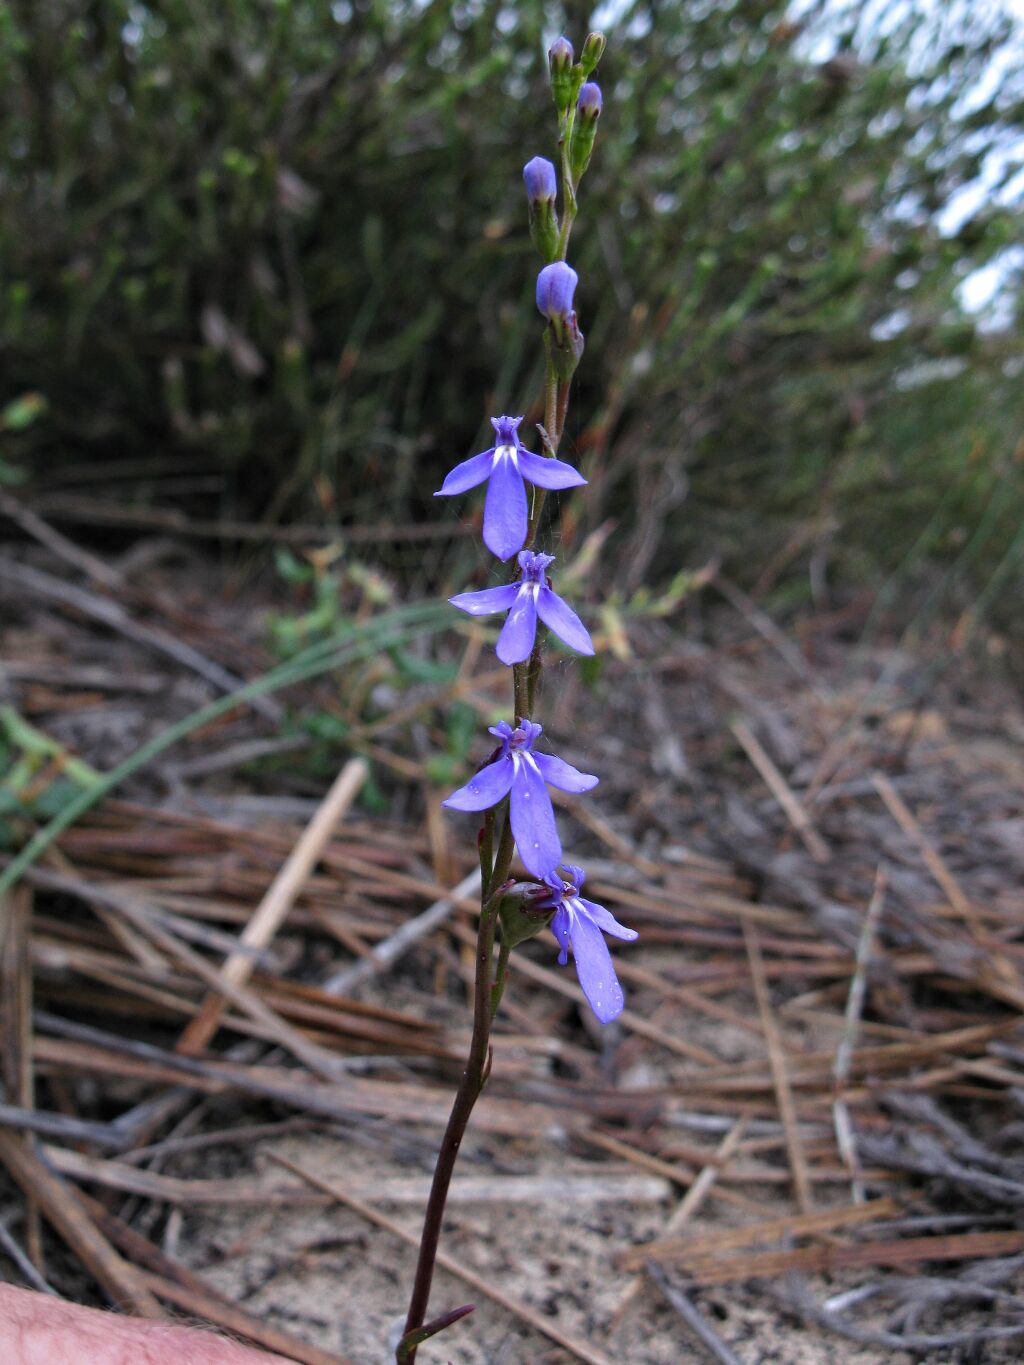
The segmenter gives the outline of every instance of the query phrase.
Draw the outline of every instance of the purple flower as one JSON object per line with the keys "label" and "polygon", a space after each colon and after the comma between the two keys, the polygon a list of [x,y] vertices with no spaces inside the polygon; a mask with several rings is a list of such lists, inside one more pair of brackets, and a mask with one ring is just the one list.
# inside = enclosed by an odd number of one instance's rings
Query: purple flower
{"label": "purple flower", "polygon": [[583,870],[567,863],[562,870],[568,879],[564,881],[555,871],[543,878],[551,893],[538,902],[539,906],[556,907],[551,927],[560,945],[559,964],[566,965],[571,947],[580,984],[591,1007],[601,1023],[609,1023],[623,1011],[624,999],[604,934],[632,942],[638,937],[637,932],[620,925],[605,907],[580,897],[579,890],[586,878]]}
{"label": "purple flower", "polygon": [[574,314],[573,299],[578,280],[578,274],[563,261],[557,261],[543,268],[539,273],[536,286],[536,302],[538,310],[551,321],[560,339],[562,326],[568,325]]}
{"label": "purple flower", "polygon": [[562,852],[547,784],[569,793],[578,794],[591,790],[598,782],[598,777],[582,773],[556,756],[533,752],[533,746],[544,727],[523,718],[515,730],[504,721],[488,731],[502,741],[497,755],[466,784],[441,803],[447,808],[464,811],[481,811],[493,808],[509,794],[511,828],[523,863],[532,876],[546,878],[561,860]]}
{"label": "purple flower", "polygon": [[483,537],[485,546],[501,560],[506,560],[522,548],[526,538],[528,523],[527,502],[524,481],[539,487],[555,490],[584,485],[586,481],[572,466],[553,458],[542,457],[524,450],[519,440],[518,429],[523,417],[502,417],[490,419],[498,438],[495,446],[457,465],[448,475],[436,496],[451,496],[463,493],[490,479],[484,510]]}
{"label": "purple flower", "polygon": [[533,206],[543,203],[551,203],[555,200],[557,192],[556,174],[554,165],[547,159],[537,156],[527,163],[522,172],[528,199]]}
{"label": "purple flower", "polygon": [[588,82],[583,85],[578,98],[577,105],[578,116],[582,119],[598,119],[602,109],[602,94],[598,85],[594,82]]}
{"label": "purple flower", "polygon": [[476,617],[507,610],[509,614],[499,636],[496,651],[499,659],[507,666],[528,660],[534,646],[538,616],[565,644],[579,653],[593,655],[594,648],[590,635],[578,617],[546,582],[546,567],[555,561],[553,556],[523,550],[517,558],[522,572],[519,582],[480,591],[459,594],[449,600],[452,605]]}

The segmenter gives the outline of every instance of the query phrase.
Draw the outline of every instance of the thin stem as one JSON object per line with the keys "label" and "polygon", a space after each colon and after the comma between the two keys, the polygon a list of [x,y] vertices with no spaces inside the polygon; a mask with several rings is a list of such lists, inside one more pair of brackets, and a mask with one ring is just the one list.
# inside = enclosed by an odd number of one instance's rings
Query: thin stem
{"label": "thin stem", "polygon": [[514,664],[513,669],[513,701],[514,723],[518,724],[521,719],[528,719],[530,715],[530,708],[528,696],[527,666],[523,664]]}
{"label": "thin stem", "polygon": [[506,942],[502,941],[499,948],[499,955],[493,984],[491,988],[491,1017],[492,1023],[499,1008],[506,984],[508,966],[512,950]]}
{"label": "thin stem", "polygon": [[511,828],[510,818],[506,812],[506,817],[498,847],[491,879],[488,889],[488,895],[493,896],[497,890],[508,878],[514,851],[514,838]]}
{"label": "thin stem", "polygon": [[540,642],[536,637],[534,645],[526,670],[527,676],[526,694],[527,698],[527,714],[531,719],[536,701],[536,697],[543,666]]}
{"label": "thin stem", "polygon": [[[414,1282],[404,1332],[406,1337],[424,1324],[448,1192],[456,1161],[472,1110],[485,1082],[489,1060],[489,1038],[492,1019],[491,996],[491,970],[497,909],[492,894],[484,890],[477,944],[473,1010],[473,1029],[469,1053],[441,1144],[426,1210]],[[395,1356],[400,1365],[414,1365],[417,1350],[413,1348]],[[500,861],[505,841],[504,830],[498,856]]]}
{"label": "thin stem", "polygon": [[[545,403],[545,428],[547,439],[545,443],[553,458],[557,453],[564,425],[568,399],[568,385],[560,385],[551,355],[547,358],[544,395]],[[536,488],[527,533],[525,548],[532,548],[547,495],[544,489]]]}
{"label": "thin stem", "polygon": [[548,436],[551,442],[552,454],[556,454],[558,445],[557,434],[557,417],[558,381],[557,373],[552,359],[548,356],[546,367],[544,397],[545,395],[545,424]]}
{"label": "thin stem", "polygon": [[570,381],[563,381],[559,387],[557,403],[557,413],[554,434],[552,438],[556,452],[560,444],[566,422],[570,393]]}
{"label": "thin stem", "polygon": [[479,848],[479,856],[481,871],[481,887],[484,895],[489,894],[490,883],[494,864],[494,834],[497,811],[493,808],[485,813],[483,827],[480,833]]}
{"label": "thin stem", "polygon": [[556,260],[566,260],[569,240],[577,212],[577,203],[569,160],[569,150],[576,112],[574,108],[570,108],[564,119],[559,140],[563,198],[563,212]]}

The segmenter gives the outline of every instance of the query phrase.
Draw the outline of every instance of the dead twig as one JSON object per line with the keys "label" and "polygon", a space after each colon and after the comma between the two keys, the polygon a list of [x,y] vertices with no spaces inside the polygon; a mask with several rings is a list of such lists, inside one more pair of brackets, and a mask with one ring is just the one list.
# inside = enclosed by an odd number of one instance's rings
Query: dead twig
{"label": "dead twig", "polygon": [[0,1160],[27,1196],[35,1200],[46,1218],[118,1306],[148,1318],[163,1318],[165,1314],[142,1276],[135,1267],[121,1257],[95,1227],[83,1210],[76,1191],[37,1157],[17,1135],[0,1130]]}
{"label": "dead twig", "polygon": [[743,1365],[742,1361],[722,1339],[688,1296],[674,1286],[663,1269],[655,1263],[649,1262],[645,1267],[646,1273],[712,1357],[722,1365]]}
{"label": "dead twig", "polygon": [[1020,978],[1006,954],[1002,944],[992,938],[970,900],[963,892],[941,855],[924,833],[914,815],[884,773],[876,771],[872,775],[872,782],[890,813],[907,836],[913,841],[929,871],[946,896],[951,907],[963,920],[976,944],[986,952],[995,971],[1012,987],[1020,989]]}
{"label": "dead twig", "polygon": [[[235,987],[243,985],[252,973],[255,955],[266,950],[284,920],[339,822],[352,804],[370,771],[364,759],[355,758],[346,763],[268,890],[239,938],[239,950],[231,953],[220,969],[221,980]],[[178,1050],[186,1054],[194,1054],[204,1049],[216,1031],[226,1000],[220,995],[208,995],[179,1040]]]}
{"label": "dead twig", "polygon": [[795,1193],[801,1212],[807,1215],[812,1207],[813,1199],[782,1041],[771,1004],[757,930],[753,924],[744,922],[744,935],[754,988],[768,1050],[770,1069],[784,1131]]}
{"label": "dead twig", "polygon": [[867,970],[884,902],[887,880],[884,866],[880,863],[876,871],[875,885],[858,943],[854,975],[851,980],[844,1019],[843,1033],[837,1050],[833,1072],[836,1096],[833,1105],[834,1124],[839,1151],[851,1175],[853,1201],[862,1204],[867,1197],[860,1173],[854,1131],[843,1089],[848,1078],[867,987]]}
{"label": "dead twig", "polygon": [[[9,558],[0,557],[0,580],[5,579],[25,591],[85,615],[138,644],[170,658],[212,684],[221,692],[229,694],[243,687],[243,681],[193,647],[163,629],[146,625],[134,620],[118,603]],[[281,705],[266,695],[251,698],[249,704],[268,719],[278,723],[284,714]]]}
{"label": "dead twig", "polygon": [[[729,1130],[715,1150],[712,1160],[702,1168],[666,1224],[663,1237],[675,1237],[692,1220],[711,1192],[720,1173],[727,1165],[747,1129],[747,1118],[741,1117]],[[622,1321],[631,1306],[639,1296],[643,1281],[638,1277],[628,1287],[610,1315],[610,1330],[614,1331]],[[650,1275],[651,1260],[642,1264],[644,1269]]]}
{"label": "dead twig", "polygon": [[715,1253],[788,1237],[796,1238],[828,1233],[885,1219],[899,1212],[900,1205],[892,1198],[882,1198],[863,1205],[852,1205],[836,1210],[825,1210],[804,1215],[788,1215],[737,1228],[714,1230],[686,1238],[676,1237],[659,1238],[640,1247],[631,1248],[619,1255],[616,1265],[625,1270],[642,1270],[646,1259],[666,1264],[688,1264],[693,1261],[711,1261]]}
{"label": "dead twig", "polygon": [[323,985],[324,991],[334,995],[347,995],[357,986],[390,967],[407,951],[446,921],[460,902],[465,902],[480,889],[480,869],[475,869],[448,895],[437,900],[425,910],[405,923],[387,939],[375,945],[365,959],[332,975]]}
{"label": "dead twig", "polygon": [[677,1260],[696,1284],[704,1286],[743,1282],[751,1279],[772,1277],[792,1271],[821,1274],[847,1269],[878,1268],[884,1266],[902,1267],[921,1263],[983,1259],[1017,1253],[1024,1249],[1024,1230],[1004,1230],[972,1233],[949,1237],[935,1236],[893,1241],[878,1241],[852,1245],[831,1245],[758,1252],[732,1257],[700,1258],[691,1254]]}
{"label": "dead twig", "polygon": [[831,855],[828,847],[813,825],[806,811],[746,722],[738,720],[732,723],[730,728],[785,813],[789,821],[804,843],[815,862],[822,864],[827,863]]}

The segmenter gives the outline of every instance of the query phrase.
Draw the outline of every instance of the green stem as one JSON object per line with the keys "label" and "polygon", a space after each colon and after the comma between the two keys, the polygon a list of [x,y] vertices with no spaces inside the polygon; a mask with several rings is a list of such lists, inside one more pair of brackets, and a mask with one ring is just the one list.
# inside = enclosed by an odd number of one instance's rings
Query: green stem
{"label": "green stem", "polygon": [[479,856],[481,871],[481,883],[482,893],[486,896],[489,892],[494,860],[494,833],[496,817],[496,812],[493,808],[485,813],[484,822],[479,845]]}
{"label": "green stem", "polygon": [[575,108],[571,108],[565,117],[559,140],[563,198],[563,211],[556,259],[562,261],[566,259],[570,236],[577,212],[577,203],[569,160],[569,150],[575,118]]}
{"label": "green stem", "polygon": [[498,961],[491,990],[491,1018],[493,1022],[499,1008],[506,984],[508,966],[512,949],[504,941],[500,944]]}
{"label": "green stem", "polygon": [[493,896],[496,890],[508,879],[514,850],[514,839],[506,803],[505,812],[505,817],[491,878],[487,891],[489,896]]}
{"label": "green stem", "polygon": [[545,421],[545,426],[551,445],[551,454],[555,455],[557,451],[556,433],[558,393],[559,387],[557,373],[553,362],[549,354],[546,367],[544,397]]}

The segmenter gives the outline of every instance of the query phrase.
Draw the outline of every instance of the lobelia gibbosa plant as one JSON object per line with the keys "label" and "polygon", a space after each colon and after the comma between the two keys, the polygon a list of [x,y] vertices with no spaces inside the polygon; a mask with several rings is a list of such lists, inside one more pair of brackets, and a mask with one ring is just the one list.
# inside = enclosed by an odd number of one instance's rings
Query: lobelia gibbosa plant
{"label": "lobelia gibbosa plant", "polygon": [[[413,1365],[419,1345],[472,1310],[468,1306],[425,1320],[447,1195],[461,1141],[490,1069],[490,1030],[504,991],[510,954],[515,947],[551,925],[563,966],[571,951],[584,995],[600,1022],[609,1023],[621,1013],[624,1002],[605,937],[637,938],[603,907],[580,896],[585,872],[564,859],[548,787],[577,794],[591,790],[599,781],[539,746],[544,728],[533,718],[543,664],[542,626],[579,654],[593,654],[594,646],[585,625],[554,588],[548,574],[555,557],[533,548],[547,491],[579,487],[587,481],[557,454],[565,426],[572,378],[585,346],[574,305],[578,276],[566,261],[580,182],[590,161],[602,104],[601,90],[591,78],[606,45],[603,34],[591,33],[577,62],[570,42],[561,36],[548,51],[550,81],[558,122],[559,169],[538,155],[523,168],[531,237],[543,261],[536,283],[536,305],[545,322],[544,422],[536,427],[543,454],[527,450],[519,433],[523,417],[492,416],[495,444],[452,468],[436,496],[459,496],[487,483],[483,520],[483,544],[501,561],[512,561],[505,585],[456,595],[450,603],[474,617],[507,612],[497,643],[497,657],[512,670],[512,718],[489,729],[499,743],[469,781],[442,803],[451,810],[483,813],[478,845],[482,881],[470,1050],[438,1156],[427,1207],[411,1299],[396,1357],[397,1365]],[[519,881],[511,875],[516,851],[528,877]],[[562,195],[561,216],[557,211],[559,181]]]}

